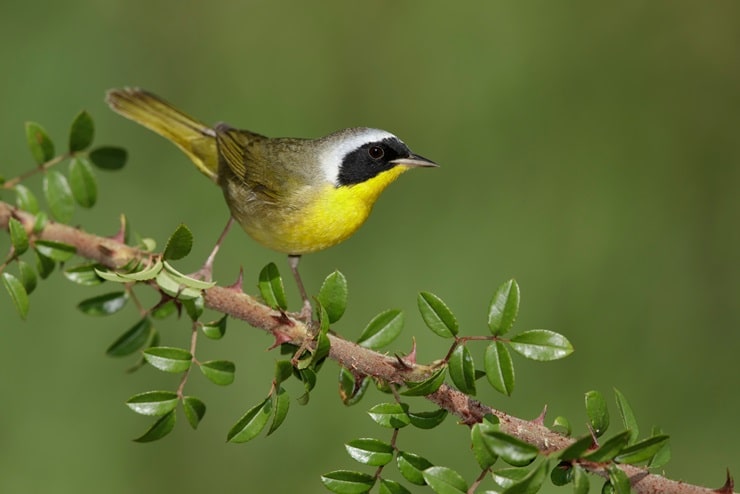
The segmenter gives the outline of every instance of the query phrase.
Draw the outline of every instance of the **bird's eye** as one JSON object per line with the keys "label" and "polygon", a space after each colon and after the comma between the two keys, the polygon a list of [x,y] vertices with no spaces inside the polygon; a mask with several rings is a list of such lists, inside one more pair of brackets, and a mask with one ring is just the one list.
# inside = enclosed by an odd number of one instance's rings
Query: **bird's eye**
{"label": "bird's eye", "polygon": [[382,147],[378,146],[372,146],[368,148],[368,153],[371,158],[375,160],[377,160],[383,157],[384,155],[384,151]]}

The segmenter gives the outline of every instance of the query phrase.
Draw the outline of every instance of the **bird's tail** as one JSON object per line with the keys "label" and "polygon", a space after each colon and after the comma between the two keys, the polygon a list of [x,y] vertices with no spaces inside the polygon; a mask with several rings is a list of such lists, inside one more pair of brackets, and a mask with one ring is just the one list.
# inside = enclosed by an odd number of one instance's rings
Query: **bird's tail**
{"label": "bird's tail", "polygon": [[118,113],[146,127],[171,141],[187,154],[201,172],[213,180],[217,180],[218,166],[217,148],[214,130],[175,108],[155,95],[144,90],[136,88],[111,89],[107,94],[106,101],[111,108]]}

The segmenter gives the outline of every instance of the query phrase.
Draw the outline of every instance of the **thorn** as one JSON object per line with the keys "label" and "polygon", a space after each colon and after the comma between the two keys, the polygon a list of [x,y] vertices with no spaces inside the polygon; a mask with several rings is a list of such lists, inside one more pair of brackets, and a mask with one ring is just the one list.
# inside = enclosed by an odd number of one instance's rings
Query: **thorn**
{"label": "thorn", "polygon": [[119,231],[115,234],[109,238],[117,242],[121,243],[125,243],[125,236],[127,221],[125,215],[121,214],[120,219],[120,224]]}
{"label": "thorn", "polygon": [[275,339],[274,343],[267,349],[269,351],[283,344],[291,341],[290,337],[284,333],[277,331],[271,331]]}
{"label": "thorn", "polygon": [[403,358],[399,355],[398,354],[394,354],[394,355],[396,359],[396,363],[393,364],[394,367],[400,370],[408,370],[412,369],[412,366],[405,362]]}
{"label": "thorn", "polygon": [[238,276],[236,280],[233,284],[226,287],[229,290],[238,293],[244,293],[243,290],[243,267],[240,266],[239,272]]}
{"label": "thorn", "polygon": [[720,494],[732,494],[734,491],[734,480],[730,472],[729,468],[727,468],[726,475],[726,480],[724,485],[720,488],[714,491]]}
{"label": "thorn", "polygon": [[535,418],[532,422],[539,425],[544,426],[545,419],[547,412],[548,407],[545,405],[542,411],[539,415],[539,416]]}
{"label": "thorn", "polygon": [[274,316],[276,315],[271,316],[276,322],[277,324],[291,327],[295,325],[295,324],[292,319],[288,316],[286,312],[281,309],[279,311],[280,315],[278,316]]}

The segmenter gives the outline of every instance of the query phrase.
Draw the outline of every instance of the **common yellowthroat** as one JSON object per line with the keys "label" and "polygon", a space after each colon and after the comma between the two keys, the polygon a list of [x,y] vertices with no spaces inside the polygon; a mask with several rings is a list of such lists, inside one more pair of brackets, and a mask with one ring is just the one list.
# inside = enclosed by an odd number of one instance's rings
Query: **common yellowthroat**
{"label": "common yellowthroat", "polygon": [[351,236],[366,220],[380,193],[403,172],[414,167],[434,167],[435,163],[414,153],[397,137],[386,131],[368,128],[347,128],[317,139],[287,138],[271,138],[246,130],[239,130],[222,123],[210,127],[180,111],[150,92],[135,88],[109,90],[106,101],[113,110],[161,135],[176,144],[194,163],[200,171],[221,187],[232,216],[253,239],[269,248],[289,255],[289,263],[304,302],[302,316],[310,316],[310,304],[298,272],[298,262],[302,254],[318,251],[339,243]]}

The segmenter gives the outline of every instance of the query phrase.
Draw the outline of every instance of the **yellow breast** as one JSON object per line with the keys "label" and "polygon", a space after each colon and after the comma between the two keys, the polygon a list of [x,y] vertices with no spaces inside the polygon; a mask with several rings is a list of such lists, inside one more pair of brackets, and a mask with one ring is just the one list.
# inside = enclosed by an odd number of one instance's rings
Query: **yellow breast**
{"label": "yellow breast", "polygon": [[401,165],[381,173],[371,179],[355,185],[338,187],[328,183],[319,187],[313,186],[306,189],[304,199],[307,205],[279,218],[272,217],[270,225],[256,223],[250,225],[242,224],[248,234],[260,243],[271,249],[291,254],[301,254],[318,251],[335,245],[347,239],[365,222],[370,213],[375,202],[382,191],[402,173],[406,170],[406,166]]}

